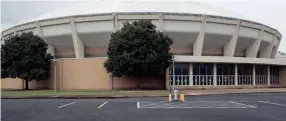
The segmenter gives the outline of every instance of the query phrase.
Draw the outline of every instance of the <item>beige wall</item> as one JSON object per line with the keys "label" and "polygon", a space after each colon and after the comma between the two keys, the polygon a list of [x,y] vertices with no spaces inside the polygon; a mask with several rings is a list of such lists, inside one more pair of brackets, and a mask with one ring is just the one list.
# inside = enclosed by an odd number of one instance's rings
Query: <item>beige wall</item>
{"label": "beige wall", "polygon": [[[51,65],[51,75],[49,80],[37,81],[29,81],[29,89],[52,89],[63,90],[100,90],[123,89],[137,89],[137,81],[135,78],[123,76],[121,77],[116,77],[112,78],[106,71],[104,67],[104,63],[107,58],[87,58],[83,59],[63,59],[57,60],[56,65],[56,70],[54,69],[55,66],[53,62]],[[144,79],[139,79],[138,84],[139,89],[164,89],[165,85],[164,79],[148,78],[142,78]],[[1,79],[1,89],[24,89],[23,81],[19,79]],[[56,76],[54,76],[54,70],[56,72]],[[53,79],[56,78],[56,81]]]}
{"label": "beige wall", "polygon": [[98,58],[94,59],[90,58],[92,59],[64,59],[57,61],[57,70],[56,68],[57,75],[56,79],[57,85],[57,89],[68,90],[74,90],[78,89],[87,90],[99,89],[106,90],[110,89],[110,84],[109,75],[106,71],[104,67],[104,62],[107,58]]}
{"label": "beige wall", "polygon": [[[7,78],[5,79],[1,79],[1,89],[6,90],[11,90],[24,89],[24,81],[22,79],[16,78],[15,79],[11,78]],[[50,80],[46,80],[38,81],[32,80],[34,81],[29,81],[29,89],[48,89],[49,87]]]}
{"label": "beige wall", "polygon": [[5,79],[1,79],[1,90],[8,90],[12,89],[10,90],[19,89],[23,89],[24,82],[23,81],[23,80],[16,78],[15,79],[11,78],[7,78]]}

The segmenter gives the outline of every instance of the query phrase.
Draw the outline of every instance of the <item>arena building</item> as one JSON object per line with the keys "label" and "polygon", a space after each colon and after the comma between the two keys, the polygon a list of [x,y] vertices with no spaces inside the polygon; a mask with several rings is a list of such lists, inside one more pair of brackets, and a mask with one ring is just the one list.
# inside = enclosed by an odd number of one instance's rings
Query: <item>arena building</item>
{"label": "arena building", "polygon": [[[110,3],[102,2],[90,2],[69,6],[64,6],[60,9],[43,15],[27,22],[12,27],[2,32],[2,38],[7,38],[9,36],[31,31],[45,39],[49,45],[48,52],[52,54],[55,58],[52,65],[51,79],[47,81],[34,81],[30,82],[30,88],[39,89],[50,88],[48,89],[70,90],[79,89],[90,90],[103,89],[107,90],[116,89],[133,89],[137,88],[160,89],[169,89],[172,84],[175,84],[175,88],[183,89],[194,88],[224,88],[278,86],[286,85],[286,59],[275,59],[275,58],[282,36],[275,28],[259,23],[243,19],[227,11],[204,4],[193,2],[114,2]],[[171,51],[175,53],[174,62],[174,75],[173,73],[172,64],[166,72],[166,77],[158,79],[146,78],[138,80],[128,77],[112,78],[106,71],[103,64],[107,57],[107,49],[111,33],[120,30],[125,20],[130,22],[142,19],[152,20],[152,23],[157,26],[157,30],[163,32],[173,39],[174,43],[171,47]],[[23,88],[23,81],[16,79],[2,79],[2,89],[16,89]]]}

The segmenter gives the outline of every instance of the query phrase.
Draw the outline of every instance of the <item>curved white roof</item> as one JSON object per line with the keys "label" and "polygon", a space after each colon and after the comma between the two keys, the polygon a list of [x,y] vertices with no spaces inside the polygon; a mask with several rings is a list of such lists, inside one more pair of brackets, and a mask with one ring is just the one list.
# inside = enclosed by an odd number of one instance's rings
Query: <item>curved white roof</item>
{"label": "curved white roof", "polygon": [[76,15],[93,14],[111,13],[116,12],[124,12],[128,13],[133,12],[158,12],[181,13],[187,13],[202,14],[213,15],[229,17],[236,18],[244,19],[246,18],[242,16],[232,12],[231,11],[216,7],[208,4],[195,2],[185,1],[130,1],[80,1],[82,2],[77,2],[71,5],[65,6],[59,9],[49,12],[31,20],[29,21],[32,21],[52,18],[59,17]]}

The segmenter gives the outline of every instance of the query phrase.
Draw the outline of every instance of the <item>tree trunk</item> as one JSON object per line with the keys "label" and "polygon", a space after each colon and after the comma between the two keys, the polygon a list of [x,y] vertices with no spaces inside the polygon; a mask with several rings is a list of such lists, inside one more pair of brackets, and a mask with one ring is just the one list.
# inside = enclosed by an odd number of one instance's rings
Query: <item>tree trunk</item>
{"label": "tree trunk", "polygon": [[25,90],[28,90],[29,88],[29,83],[28,82],[30,81],[24,80],[25,82]]}
{"label": "tree trunk", "polygon": [[136,83],[137,89],[140,89],[139,82],[139,78],[135,79],[137,80],[137,85]]}

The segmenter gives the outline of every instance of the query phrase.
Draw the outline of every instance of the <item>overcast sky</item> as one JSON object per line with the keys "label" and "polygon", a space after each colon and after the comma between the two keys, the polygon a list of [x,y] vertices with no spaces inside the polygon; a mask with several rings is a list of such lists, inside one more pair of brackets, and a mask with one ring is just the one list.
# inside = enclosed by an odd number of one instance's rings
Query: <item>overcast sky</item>
{"label": "overcast sky", "polygon": [[[212,5],[221,8],[225,9],[249,19],[272,27],[280,31],[282,35],[282,40],[280,44],[279,51],[286,52],[286,38],[285,40],[286,34],[286,0],[187,0],[190,1],[196,1]],[[19,1],[11,0],[1,0],[1,31],[2,31],[14,25],[40,16],[46,13],[58,8],[76,4],[81,1],[68,1],[64,0],[60,1],[61,0],[55,1],[50,0],[48,1],[29,1],[17,0]],[[185,0],[173,0],[176,1],[187,1]],[[146,1],[153,1],[151,0],[143,0]],[[128,1],[126,0],[120,0],[123,1]],[[89,0],[84,0],[87,1]]]}

